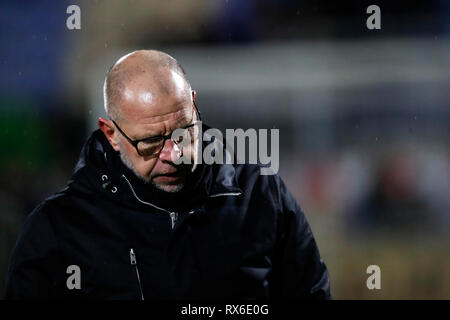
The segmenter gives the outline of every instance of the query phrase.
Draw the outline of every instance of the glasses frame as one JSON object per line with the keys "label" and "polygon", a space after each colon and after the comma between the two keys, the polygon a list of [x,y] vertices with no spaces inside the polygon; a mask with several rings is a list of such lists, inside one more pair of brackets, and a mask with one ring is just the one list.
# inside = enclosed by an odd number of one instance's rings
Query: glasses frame
{"label": "glasses frame", "polygon": [[[141,142],[158,140],[159,139],[163,139],[163,142],[160,150],[152,155],[146,156],[147,157],[152,157],[158,155],[163,149],[165,145],[166,140],[171,139],[173,132],[173,130],[170,134],[166,135],[159,135],[136,140],[132,140],[118,125],[113,119],[109,119],[112,121],[119,131],[137,151],[138,155],[145,157],[139,152],[138,145]],[[198,119],[191,124],[187,126],[178,129],[187,129],[194,126],[199,122],[201,122],[201,114],[195,102],[195,100],[193,103],[195,112]],[[177,145],[179,144],[175,141],[171,140]]]}

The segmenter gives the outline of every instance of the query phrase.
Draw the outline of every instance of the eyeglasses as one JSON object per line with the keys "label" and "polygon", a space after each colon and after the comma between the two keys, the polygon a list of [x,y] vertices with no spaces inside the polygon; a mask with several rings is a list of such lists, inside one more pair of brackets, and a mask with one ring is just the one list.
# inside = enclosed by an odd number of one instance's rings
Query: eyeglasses
{"label": "eyeglasses", "polygon": [[194,126],[200,122],[201,118],[199,111],[194,101],[194,109],[196,114],[197,120],[191,124],[187,126],[181,128],[181,134],[177,135],[176,139],[172,139],[172,133],[167,135],[161,135],[149,137],[137,140],[133,140],[127,136],[114,120],[111,119],[119,131],[135,148],[137,152],[140,156],[147,157],[155,156],[161,152],[164,147],[166,139],[171,139],[177,146],[186,139],[191,139],[191,144],[194,140]]}

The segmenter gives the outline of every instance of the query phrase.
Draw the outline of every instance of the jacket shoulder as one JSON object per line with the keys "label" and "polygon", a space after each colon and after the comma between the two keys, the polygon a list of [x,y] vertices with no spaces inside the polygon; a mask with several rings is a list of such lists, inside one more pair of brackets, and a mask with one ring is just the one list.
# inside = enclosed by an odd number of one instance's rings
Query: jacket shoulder
{"label": "jacket shoulder", "polygon": [[69,187],[65,187],[65,188],[47,197],[38,204],[31,212],[28,216],[26,220],[51,219],[51,215],[60,208],[69,205],[70,199],[70,191]]}
{"label": "jacket shoulder", "polygon": [[60,191],[46,198],[37,205],[26,218],[19,233],[16,245],[21,251],[25,250],[28,254],[33,255],[34,251],[37,255],[41,250],[38,248],[46,250],[57,245],[55,228],[54,223],[54,214],[61,212],[60,207],[61,209],[64,203],[67,207],[68,197],[66,187]]}
{"label": "jacket shoulder", "polygon": [[270,201],[275,207],[281,208],[283,202],[283,198],[287,196],[291,197],[292,196],[286,187],[281,177],[277,174],[262,174],[264,167],[257,164],[244,164],[240,165],[236,165],[236,179],[239,185],[244,192],[250,193],[254,196],[262,197]]}

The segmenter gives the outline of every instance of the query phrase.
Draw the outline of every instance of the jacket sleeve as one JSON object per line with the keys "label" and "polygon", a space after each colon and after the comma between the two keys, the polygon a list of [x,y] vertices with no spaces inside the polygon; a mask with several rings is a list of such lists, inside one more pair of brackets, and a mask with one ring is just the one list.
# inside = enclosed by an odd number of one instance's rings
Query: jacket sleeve
{"label": "jacket sleeve", "polygon": [[42,212],[42,206],[38,206],[27,218],[13,250],[9,265],[6,283],[5,299],[47,299],[56,298],[55,291],[54,271],[56,263],[56,255],[57,245],[56,238],[47,215]]}
{"label": "jacket sleeve", "polygon": [[298,204],[296,200],[279,177],[275,176],[276,185],[280,209],[277,227],[277,242],[273,267],[274,277],[274,286],[275,298],[286,299],[300,299],[323,300],[331,299],[329,275],[325,263],[321,258],[313,234],[304,214]]}

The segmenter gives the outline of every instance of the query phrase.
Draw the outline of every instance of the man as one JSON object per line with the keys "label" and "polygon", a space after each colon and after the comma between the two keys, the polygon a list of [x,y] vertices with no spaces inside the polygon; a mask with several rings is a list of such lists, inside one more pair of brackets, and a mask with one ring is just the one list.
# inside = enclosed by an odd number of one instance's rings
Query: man
{"label": "man", "polygon": [[[330,295],[328,271],[320,256],[310,228],[298,205],[278,175],[261,175],[258,165],[230,164],[205,165],[194,161],[179,163],[180,157],[195,160],[198,150],[195,146],[200,130],[196,125],[201,118],[195,103],[196,93],[192,90],[183,70],[176,60],[163,52],[141,50],[129,54],[118,60],[106,77],[104,88],[105,108],[109,119],[99,118],[99,128],[87,141],[67,187],[44,201],[29,216],[20,235],[12,256],[7,281],[6,298],[161,299],[218,299],[222,298],[253,299],[329,299]],[[178,129],[183,129],[180,140],[170,134]]]}

